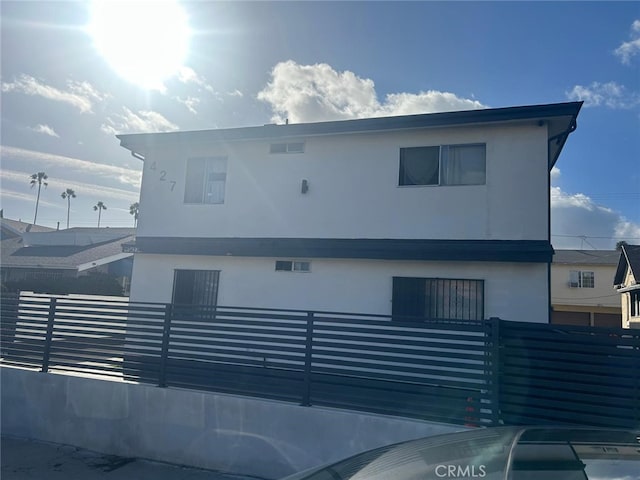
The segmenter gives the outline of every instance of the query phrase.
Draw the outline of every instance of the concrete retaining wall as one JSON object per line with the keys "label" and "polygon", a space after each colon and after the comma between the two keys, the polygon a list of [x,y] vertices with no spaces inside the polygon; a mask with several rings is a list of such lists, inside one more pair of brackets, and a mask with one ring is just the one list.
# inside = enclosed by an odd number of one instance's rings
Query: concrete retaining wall
{"label": "concrete retaining wall", "polygon": [[0,369],[2,433],[22,437],[77,446],[108,454],[144,458],[266,478],[276,478],[323,463],[337,460],[355,453],[386,444],[426,436],[463,430],[462,427],[312,407],[304,407],[278,402],[235,396],[134,384],[37,372],[6,367]]}

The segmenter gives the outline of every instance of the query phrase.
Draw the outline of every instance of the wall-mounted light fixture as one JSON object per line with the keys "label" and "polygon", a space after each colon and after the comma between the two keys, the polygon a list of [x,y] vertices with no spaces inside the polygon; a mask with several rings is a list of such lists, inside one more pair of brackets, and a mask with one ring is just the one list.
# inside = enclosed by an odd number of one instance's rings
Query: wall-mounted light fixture
{"label": "wall-mounted light fixture", "polygon": [[304,179],[303,178],[301,185],[301,192],[302,194],[306,194],[308,192],[309,188],[308,180]]}

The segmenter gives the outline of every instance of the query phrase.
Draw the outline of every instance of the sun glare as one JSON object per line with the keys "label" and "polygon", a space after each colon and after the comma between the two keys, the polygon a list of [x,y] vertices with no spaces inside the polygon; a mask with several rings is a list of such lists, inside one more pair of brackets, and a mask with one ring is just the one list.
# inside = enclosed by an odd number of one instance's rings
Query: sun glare
{"label": "sun glare", "polygon": [[127,1],[121,0],[94,0],[91,4],[91,17],[88,29],[96,48],[118,74],[125,79],[147,89],[164,90],[163,81],[178,72],[188,52],[190,34],[186,13],[176,1],[168,0]]}

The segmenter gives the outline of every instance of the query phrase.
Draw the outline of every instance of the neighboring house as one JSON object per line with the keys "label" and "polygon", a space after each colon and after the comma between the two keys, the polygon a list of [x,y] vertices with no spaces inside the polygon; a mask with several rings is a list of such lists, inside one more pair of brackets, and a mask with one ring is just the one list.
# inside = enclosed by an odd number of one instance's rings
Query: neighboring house
{"label": "neighboring house", "polygon": [[611,287],[618,263],[620,252],[615,250],[556,250],[553,258],[551,282],[552,296],[552,310],[551,323],[558,324],[585,325],[610,327],[621,327],[621,312],[619,295]]}
{"label": "neighboring house", "polygon": [[[123,252],[123,244],[133,241],[135,237],[135,229],[127,228],[73,228],[64,230],[40,229],[26,227],[20,235],[3,239],[1,243],[1,259],[0,270],[3,283],[22,282],[33,280],[56,280],[68,277],[75,277],[91,273],[106,273],[116,278],[126,293],[129,289],[133,259],[133,254]],[[6,225],[14,226],[8,219],[2,219],[3,230]]]}
{"label": "neighboring house", "polygon": [[615,275],[614,282],[614,286],[621,295],[622,319],[622,326],[625,328],[640,328],[640,245],[622,245],[619,257],[619,261]]}
{"label": "neighboring house", "polygon": [[550,308],[550,172],[575,125],[581,102],[328,122],[169,133],[120,135],[121,145],[144,162],[131,299],[140,301],[324,310],[438,318],[476,319],[492,317],[548,323]]}
{"label": "neighboring house", "polygon": [[48,227],[26,223],[19,220],[14,220],[0,217],[0,241],[8,239],[21,237],[24,232],[46,232],[55,231],[55,229]]}

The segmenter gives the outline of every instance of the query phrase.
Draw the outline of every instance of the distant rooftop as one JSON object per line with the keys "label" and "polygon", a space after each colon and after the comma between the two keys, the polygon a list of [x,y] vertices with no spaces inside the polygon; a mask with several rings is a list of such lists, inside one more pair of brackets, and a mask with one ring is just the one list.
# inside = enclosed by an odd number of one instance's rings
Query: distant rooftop
{"label": "distant rooftop", "polygon": [[2,226],[12,227],[9,236],[3,238],[1,245],[2,268],[72,269],[80,271],[85,270],[97,265],[107,263],[132,256],[130,252],[123,252],[122,245],[135,239],[136,230],[132,228],[87,228],[79,227],[61,230],[57,230],[46,227],[28,228],[29,224],[12,220],[2,219]]}
{"label": "distant rooftop", "polygon": [[0,239],[3,240],[7,238],[17,237],[26,232],[43,232],[56,231],[52,228],[23,222],[19,220],[14,220],[6,218],[0,218],[0,224],[1,232]]}
{"label": "distant rooftop", "polygon": [[556,250],[553,259],[553,264],[598,265],[606,265],[617,266],[620,256],[620,251],[614,250]]}
{"label": "distant rooftop", "polygon": [[81,245],[85,246],[115,240],[126,237],[135,235],[137,229],[133,228],[95,228],[75,227],[73,228],[56,231],[40,232],[25,232],[22,236],[25,246],[38,246],[70,245],[77,246]]}

